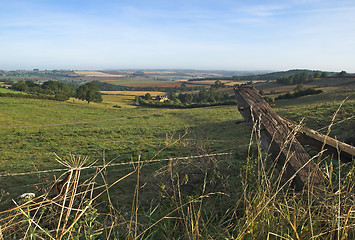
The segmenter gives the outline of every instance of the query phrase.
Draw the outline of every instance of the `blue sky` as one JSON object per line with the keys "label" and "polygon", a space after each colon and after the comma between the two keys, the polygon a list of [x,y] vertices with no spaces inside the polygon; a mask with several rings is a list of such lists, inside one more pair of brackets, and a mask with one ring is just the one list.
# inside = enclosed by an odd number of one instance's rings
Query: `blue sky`
{"label": "blue sky", "polygon": [[284,70],[302,68],[335,71],[355,72],[355,1],[351,0],[247,0],[167,0],[163,1],[157,0],[57,0],[0,0],[0,69],[82,69],[171,68],[213,70]]}

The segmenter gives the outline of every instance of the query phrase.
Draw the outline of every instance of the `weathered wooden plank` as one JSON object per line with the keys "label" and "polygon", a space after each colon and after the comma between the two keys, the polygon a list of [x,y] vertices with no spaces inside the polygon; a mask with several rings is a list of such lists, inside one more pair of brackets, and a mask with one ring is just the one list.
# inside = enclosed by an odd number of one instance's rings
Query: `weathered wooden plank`
{"label": "weathered wooden plank", "polygon": [[[337,159],[338,157],[338,150],[340,153],[340,160],[346,163],[351,162],[355,157],[355,147],[352,146],[337,140],[333,138],[320,133],[314,130],[308,128],[303,125],[299,130],[296,135],[297,140],[304,146],[308,146],[314,150],[321,151],[324,143],[325,143],[324,148],[326,150],[323,154],[331,156]],[[290,120],[284,118],[290,128],[294,127],[298,124]]]}
{"label": "weathered wooden plank", "polygon": [[265,150],[277,161],[276,165],[279,172],[283,172],[283,179],[289,179],[295,175],[292,184],[297,191],[312,186],[321,186],[323,183],[323,178],[320,170],[314,161],[308,161],[312,158],[309,155],[295,137],[284,120],[272,110],[268,103],[259,95],[255,88],[248,86],[239,86],[234,88],[239,111],[246,121],[251,127],[256,126],[260,132],[261,142]]}

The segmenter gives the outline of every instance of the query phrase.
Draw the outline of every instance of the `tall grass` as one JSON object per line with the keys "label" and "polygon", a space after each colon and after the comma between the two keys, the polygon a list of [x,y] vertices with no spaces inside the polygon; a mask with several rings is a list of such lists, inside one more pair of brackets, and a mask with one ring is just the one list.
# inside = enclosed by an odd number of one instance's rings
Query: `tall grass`
{"label": "tall grass", "polygon": [[[58,162],[67,167],[67,171],[60,179],[68,179],[64,182],[59,180],[47,189],[42,189],[42,194],[36,197],[24,200],[13,200],[14,207],[0,213],[0,239],[351,239],[355,238],[355,169],[354,162],[347,164],[325,158],[318,162],[326,180],[325,186],[317,189],[310,187],[300,192],[293,191],[289,184],[292,178],[285,182],[281,179],[283,171],[275,172],[275,163],[261,148],[259,134],[256,127],[252,131],[247,159],[241,161],[236,153],[227,158],[217,160],[211,157],[182,161],[173,160],[152,169],[148,163],[141,162],[139,156],[124,175],[114,176],[114,172],[109,170],[110,162],[94,169],[89,175],[82,172],[94,163],[87,157],[70,155],[63,158],[57,157]],[[131,198],[129,204],[115,200],[116,189],[125,186],[124,193]],[[319,153],[309,160],[317,160]],[[199,153],[203,154],[203,148],[198,148]],[[170,139],[171,145],[177,142]]]}

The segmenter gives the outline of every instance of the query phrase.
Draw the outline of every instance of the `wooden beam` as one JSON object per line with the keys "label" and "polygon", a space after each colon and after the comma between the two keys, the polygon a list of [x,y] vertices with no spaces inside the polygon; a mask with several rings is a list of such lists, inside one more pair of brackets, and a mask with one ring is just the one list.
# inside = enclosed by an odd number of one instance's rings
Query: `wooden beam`
{"label": "wooden beam", "polygon": [[[303,125],[299,130],[296,136],[297,140],[304,146],[308,146],[314,150],[321,151],[324,143],[324,148],[326,151],[322,154],[328,155],[337,159],[338,157],[338,150],[340,153],[340,160],[346,163],[351,162],[355,157],[355,147],[352,146],[337,140],[333,138],[320,133],[314,130],[308,128]],[[298,125],[298,124],[290,120],[284,118],[290,128],[293,128]]]}
{"label": "wooden beam", "polygon": [[297,190],[301,190],[315,186],[319,187],[324,184],[322,174],[316,163],[313,161],[309,155],[295,137],[295,135],[289,128],[285,120],[284,120],[272,110],[268,103],[259,95],[255,88],[248,86],[239,86],[234,88],[239,111],[246,121],[251,127],[256,126],[258,132],[260,132],[261,143],[265,150],[277,161],[276,166],[280,173],[283,172],[283,178],[287,180],[294,176],[294,178],[290,184]]}

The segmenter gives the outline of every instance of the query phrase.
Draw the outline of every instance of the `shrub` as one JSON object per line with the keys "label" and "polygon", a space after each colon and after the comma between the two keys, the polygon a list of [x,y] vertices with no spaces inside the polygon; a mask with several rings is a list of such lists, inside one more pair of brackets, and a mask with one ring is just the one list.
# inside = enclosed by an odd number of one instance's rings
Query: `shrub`
{"label": "shrub", "polygon": [[301,90],[297,89],[297,91],[293,92],[294,93],[289,92],[285,94],[279,95],[279,96],[275,98],[275,100],[284,99],[292,99],[304,96],[310,95],[314,95],[319,94],[323,92],[322,90],[317,90],[313,88],[308,88]]}

